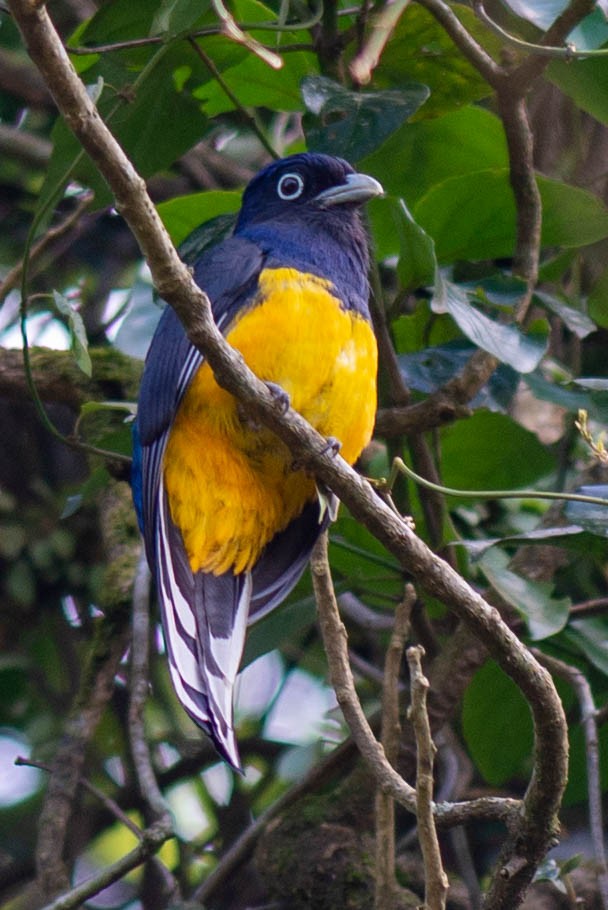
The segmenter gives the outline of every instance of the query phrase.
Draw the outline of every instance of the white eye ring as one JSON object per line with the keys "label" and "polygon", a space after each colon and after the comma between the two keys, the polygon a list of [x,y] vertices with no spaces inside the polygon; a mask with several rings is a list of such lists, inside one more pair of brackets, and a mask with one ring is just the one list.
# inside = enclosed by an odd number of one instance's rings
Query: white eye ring
{"label": "white eye ring", "polygon": [[280,198],[287,201],[295,200],[301,195],[304,189],[304,182],[300,175],[296,173],[291,172],[283,175],[278,182],[277,187],[277,192]]}

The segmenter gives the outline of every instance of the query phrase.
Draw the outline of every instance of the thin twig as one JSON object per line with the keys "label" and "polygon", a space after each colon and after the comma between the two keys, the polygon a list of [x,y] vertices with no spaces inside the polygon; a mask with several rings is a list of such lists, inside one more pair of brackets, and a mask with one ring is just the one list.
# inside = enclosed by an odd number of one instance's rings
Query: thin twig
{"label": "thin twig", "polygon": [[[92,795],[119,821],[140,841],[143,836],[143,831],[123,810],[114,799],[110,797],[99,788],[90,782],[87,778],[81,777],[78,782],[80,786]],[[46,763],[27,758],[19,757],[15,761],[15,765],[35,768],[51,774],[53,770],[52,766]]]}
{"label": "thin twig", "polygon": [[230,87],[211,58],[206,53],[194,38],[190,38],[189,43],[228,98],[258,138],[260,142],[267,152],[276,160],[280,157],[270,142],[266,134],[257,117],[245,108]]}
{"label": "thin twig", "polygon": [[255,39],[243,31],[226,8],[221,0],[211,0],[211,5],[221,24],[223,34],[224,34],[232,40],[246,47],[249,51],[262,60],[274,69],[279,69],[283,66],[283,62],[279,55],[268,49]]}
{"label": "thin twig", "polygon": [[386,793],[399,795],[399,802],[414,812],[416,803],[415,790],[400,777],[387,760],[382,746],[376,739],[366,718],[356,693],[354,681],[348,660],[346,631],[340,617],[331,579],[327,554],[327,535],[323,534],[315,546],[311,560],[311,571],[321,630],[333,688],[347,723],[363,759],[374,775],[380,788]]}
{"label": "thin twig", "polygon": [[[76,206],[60,223],[48,229],[35,243],[29,251],[28,262],[28,267],[31,271],[32,264],[58,239],[65,235],[82,216],[92,201],[94,193],[88,191],[83,193]],[[0,284],[0,304],[9,292],[18,286],[22,275],[24,264],[23,259],[10,269]]]}
{"label": "thin twig", "polygon": [[[409,628],[410,613],[416,597],[414,587],[408,584],[403,597],[395,612],[394,627],[386,654],[385,661],[382,700],[382,718],[381,741],[388,761],[395,767],[397,761],[401,729],[399,718],[399,680],[404,647]],[[397,889],[397,882],[395,874],[395,812],[393,799],[379,788],[376,793],[375,808],[376,842],[375,887],[374,897],[376,910],[389,910],[394,906]]]}
{"label": "thin twig", "polygon": [[410,671],[411,691],[411,706],[408,713],[415,732],[417,748],[416,794],[417,800],[417,819],[418,833],[425,871],[425,910],[444,910],[447,896],[448,880],[443,867],[433,814],[433,771],[436,748],[432,740],[429,720],[426,705],[426,701],[429,684],[422,671],[421,661],[425,650],[420,646],[413,646],[407,649],[407,659]]}
{"label": "thin twig", "polygon": [[150,633],[149,606],[151,578],[145,555],[142,548],[136,572],[133,591],[132,638],[130,653],[130,677],[129,690],[130,694],[128,720],[130,747],[140,792],[146,804],[152,821],[161,821],[168,827],[172,824],[171,813],[158,785],[153,767],[144,724],[144,711],[149,689],[149,653]]}
{"label": "thin twig", "polygon": [[173,834],[172,830],[166,828],[159,822],[142,832],[142,838],[139,844],[129,853],[113,864],[104,868],[99,872],[45,906],[42,910],[71,910],[78,907],[85,901],[98,893],[123,877],[129,872],[143,863],[159,849]]}
{"label": "thin twig", "polygon": [[372,73],[378,64],[382,53],[393,32],[399,20],[409,5],[410,0],[396,0],[381,7],[369,20],[368,26],[369,32],[367,39],[363,47],[349,65],[349,71],[354,82],[359,85],[367,84],[371,79]]}
{"label": "thin twig", "polygon": [[597,713],[591,688],[587,679],[579,669],[541,651],[533,649],[535,656],[550,672],[565,680],[573,688],[579,704],[585,744],[590,831],[593,845],[594,857],[597,867],[598,888],[604,910],[608,910],[608,865],[604,837],[599,745],[597,717]]}

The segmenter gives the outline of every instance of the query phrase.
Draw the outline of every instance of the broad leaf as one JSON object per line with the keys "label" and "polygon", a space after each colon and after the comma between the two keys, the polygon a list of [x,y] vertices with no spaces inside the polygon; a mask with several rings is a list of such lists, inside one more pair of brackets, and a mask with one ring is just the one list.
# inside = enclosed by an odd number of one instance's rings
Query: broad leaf
{"label": "broad leaf", "polygon": [[501,786],[515,775],[527,778],[533,746],[533,731],[529,707],[517,686],[493,661],[489,661],[475,676],[465,693],[462,718],[463,732],[470,754],[483,777],[491,786]]}
{"label": "broad leaf", "polygon": [[190,29],[202,16],[209,8],[210,4],[204,0],[161,0],[153,19],[150,30],[151,36],[162,35],[175,35]]}
{"label": "broad leaf", "polygon": [[[580,525],[588,531],[602,537],[608,537],[608,504],[604,505],[573,501],[566,503],[565,513],[569,521]],[[608,485],[597,484],[581,486],[574,491],[583,495],[592,496],[608,500]]]}
{"label": "broad leaf", "polygon": [[[508,169],[476,172],[450,178],[435,186],[412,208],[416,220],[434,239],[439,262],[452,262],[458,259],[488,259],[513,256],[515,244],[515,205],[509,182]],[[539,177],[538,183],[543,205],[542,244],[548,246],[581,247],[608,236],[608,209],[597,197],[586,191],[557,181]]]}
{"label": "broad leaf", "polygon": [[553,295],[541,291],[537,291],[535,297],[545,308],[559,316],[566,326],[579,338],[584,338],[591,333],[596,331],[597,327],[593,320],[580,310],[574,308],[563,302]]}
{"label": "broad leaf", "polygon": [[578,650],[596,667],[608,677],[608,623],[605,617],[590,617],[570,622],[566,634],[567,638],[576,645]]}
{"label": "broad leaf", "polygon": [[[380,88],[393,88],[409,81],[422,83],[430,88],[431,94],[427,102],[415,116],[416,119],[433,117],[460,108],[466,103],[479,100],[491,94],[491,88],[455,45],[435,17],[420,5],[411,3],[401,17],[383,52],[378,66],[374,72],[374,85]],[[451,9],[465,27],[487,51],[499,59],[503,42],[482,25],[470,8],[460,3],[449,4]]]}
{"label": "broad leaf", "polygon": [[[465,339],[459,339],[442,345],[427,348],[407,354],[398,355],[399,367],[407,386],[413,390],[429,394],[437,390],[461,371],[477,347]],[[520,374],[505,365],[499,365],[486,385],[471,402],[472,409],[484,408],[505,412],[513,398],[520,380]]]}
{"label": "broad leaf", "polygon": [[405,124],[376,152],[366,158],[360,165],[361,169],[381,179],[386,193],[404,198],[416,218],[415,206],[417,201],[433,187],[449,178],[489,168],[507,168],[508,159],[504,133],[499,118],[480,108],[469,106],[435,119]]}
{"label": "broad leaf", "polygon": [[520,373],[529,373],[537,367],[546,350],[546,344],[524,335],[516,326],[502,324],[493,320],[472,305],[466,289],[444,278],[437,269],[433,306],[435,312],[449,312],[461,330],[475,345],[493,355]]}
{"label": "broad leaf", "polygon": [[580,60],[573,64],[553,60],[548,69],[548,75],[551,81],[575,101],[577,105],[603,123],[608,123],[608,57],[599,57]]}
{"label": "broad leaf", "polygon": [[539,640],[552,636],[563,629],[568,620],[571,604],[570,598],[558,598],[553,596],[553,585],[549,583],[529,580],[509,569],[510,558],[503,550],[493,546],[479,561],[480,568],[490,583],[503,599],[517,609],[525,619],[532,639]]}
{"label": "broad leaf", "polygon": [[471,418],[443,428],[441,432],[442,476],[443,482],[450,487],[477,490],[499,489],[508,490],[524,488],[552,473],[555,468],[555,460],[549,449],[541,444],[536,436],[505,415],[478,410]]}
{"label": "broad leaf", "polygon": [[303,120],[308,146],[311,150],[335,154],[355,163],[378,148],[425,102],[429,95],[429,88],[420,84],[405,84],[395,91],[370,92],[351,92],[324,76],[309,76],[303,80],[301,89],[304,102],[309,113]]}

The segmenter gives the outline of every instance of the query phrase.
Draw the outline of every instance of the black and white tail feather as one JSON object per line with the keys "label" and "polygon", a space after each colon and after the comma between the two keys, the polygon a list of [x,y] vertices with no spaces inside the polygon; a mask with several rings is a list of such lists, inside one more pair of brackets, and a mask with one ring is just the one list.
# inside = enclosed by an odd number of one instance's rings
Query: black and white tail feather
{"label": "black and white tail feather", "polygon": [[179,531],[171,520],[162,479],[158,488],[157,528],[155,561],[162,619],[171,676],[177,695],[188,714],[211,738],[219,752],[235,770],[242,771],[234,730],[233,711],[234,688],[243,652],[247,627],[272,610],[294,586],[305,568],[318,535],[335,513],[335,497],[322,497],[306,506],[301,515],[271,541],[252,571],[236,575],[230,572],[219,575],[191,571]]}

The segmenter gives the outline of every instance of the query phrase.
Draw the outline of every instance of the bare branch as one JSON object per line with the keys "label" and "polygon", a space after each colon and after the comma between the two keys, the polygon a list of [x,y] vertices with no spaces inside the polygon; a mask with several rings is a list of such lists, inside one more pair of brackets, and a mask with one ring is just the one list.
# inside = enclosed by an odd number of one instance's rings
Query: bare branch
{"label": "bare branch", "polygon": [[172,830],[167,830],[160,822],[142,832],[142,840],[132,851],[113,864],[104,868],[98,873],[45,906],[42,910],[71,910],[78,907],[85,901],[121,878],[129,872],[143,863],[149,857],[153,855],[172,834]]}
{"label": "bare branch", "polygon": [[579,669],[541,651],[534,649],[535,656],[549,671],[567,681],[573,688],[579,703],[586,748],[587,780],[590,828],[595,861],[597,865],[597,874],[600,897],[604,910],[608,910],[608,866],[605,847],[602,802],[602,790],[600,776],[600,762],[597,713],[590,685],[587,679]]}
{"label": "bare branch", "polygon": [[152,763],[144,725],[144,711],[149,689],[149,650],[150,636],[149,605],[151,586],[151,578],[145,554],[142,547],[135,577],[133,592],[132,636],[130,655],[131,668],[129,690],[130,694],[128,719],[130,746],[139,788],[148,809],[151,820],[160,821],[169,829],[172,824],[171,813],[158,785]]}
{"label": "bare branch", "polygon": [[410,0],[395,0],[395,2],[380,7],[370,19],[368,24],[369,34],[363,47],[349,65],[349,71],[354,82],[359,85],[367,84],[371,80],[372,72],[378,64],[382,53],[399,19],[409,5]]}
{"label": "bare branch", "polygon": [[[394,627],[386,654],[382,700],[382,724],[381,741],[388,761],[395,767],[397,760],[401,728],[399,720],[399,679],[404,647],[409,628],[409,618],[416,594],[413,586],[407,585],[404,595],[395,612]],[[394,906],[397,887],[395,872],[395,821],[394,800],[380,789],[376,792],[375,809],[376,834],[375,891],[375,910],[386,910]]]}
{"label": "bare branch", "polygon": [[433,779],[434,757],[436,749],[432,739],[426,704],[429,683],[422,671],[421,663],[424,652],[422,646],[414,646],[407,649],[407,659],[410,670],[411,690],[411,703],[409,715],[416,736],[417,752],[416,792],[417,798],[417,820],[418,832],[425,870],[425,910],[444,910],[448,887],[448,881],[443,867],[433,815]]}
{"label": "bare branch", "polygon": [[[32,247],[29,253],[28,261],[30,265],[38,259],[54,242],[68,233],[79,220],[91,203],[93,196],[92,192],[87,192],[82,195],[73,211],[66,216],[63,221],[47,230]],[[8,293],[19,285],[23,269],[23,262],[21,261],[14,266],[6,275],[0,286],[0,302],[2,302]]]}
{"label": "bare branch", "polygon": [[327,537],[324,533],[315,546],[311,560],[311,569],[320,625],[329,667],[331,681],[341,708],[362,757],[374,775],[380,788],[395,798],[410,811],[415,812],[415,792],[392,767],[387,760],[382,746],[376,739],[363,712],[356,690],[348,659],[346,630],[340,618],[330,573],[327,555]]}

